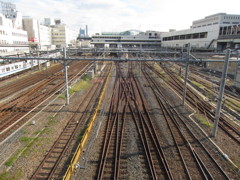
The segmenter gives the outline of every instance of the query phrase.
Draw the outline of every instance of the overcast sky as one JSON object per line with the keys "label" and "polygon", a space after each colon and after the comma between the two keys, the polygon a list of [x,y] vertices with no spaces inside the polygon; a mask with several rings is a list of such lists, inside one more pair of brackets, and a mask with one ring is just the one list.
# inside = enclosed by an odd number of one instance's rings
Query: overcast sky
{"label": "overcast sky", "polygon": [[118,32],[133,29],[144,31],[148,30],[167,31],[170,29],[175,29],[180,30],[187,29],[191,26],[192,21],[204,18],[206,16],[222,12],[229,14],[240,14],[240,0],[220,1],[222,0],[197,0],[199,1],[191,0],[4,0],[16,4],[17,10],[23,14],[23,16],[31,16],[40,20],[45,17],[60,18],[71,28],[77,30],[84,28],[87,23],[90,35],[103,32],[110,31]]}

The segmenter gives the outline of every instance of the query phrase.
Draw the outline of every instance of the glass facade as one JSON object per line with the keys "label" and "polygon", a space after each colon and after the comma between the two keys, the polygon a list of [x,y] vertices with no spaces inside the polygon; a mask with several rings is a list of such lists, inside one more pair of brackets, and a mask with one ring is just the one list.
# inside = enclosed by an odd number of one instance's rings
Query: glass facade
{"label": "glass facade", "polygon": [[7,2],[0,1],[0,14],[2,14],[7,18],[15,18],[16,16],[16,5],[11,3]]}

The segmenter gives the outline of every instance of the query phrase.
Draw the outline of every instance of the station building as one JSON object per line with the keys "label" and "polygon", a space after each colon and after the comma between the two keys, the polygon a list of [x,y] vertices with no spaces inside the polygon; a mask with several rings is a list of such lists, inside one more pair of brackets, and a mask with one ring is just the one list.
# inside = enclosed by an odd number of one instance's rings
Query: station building
{"label": "station building", "polygon": [[137,30],[128,30],[130,31],[118,32],[103,32],[103,33],[92,36],[92,40],[91,43],[94,47],[99,48],[144,48],[157,48],[161,47],[161,41],[160,32],[154,31],[141,32]]}
{"label": "station building", "polygon": [[197,20],[192,22],[190,29],[182,30],[179,31],[173,30],[169,32],[162,33],[162,43],[161,43],[163,47],[170,47],[179,48],[184,47],[188,43],[190,43],[192,48],[206,50],[217,50],[221,51],[227,48],[239,48],[240,44],[240,15],[229,14],[223,13],[219,13],[213,15],[207,16],[203,19]]}

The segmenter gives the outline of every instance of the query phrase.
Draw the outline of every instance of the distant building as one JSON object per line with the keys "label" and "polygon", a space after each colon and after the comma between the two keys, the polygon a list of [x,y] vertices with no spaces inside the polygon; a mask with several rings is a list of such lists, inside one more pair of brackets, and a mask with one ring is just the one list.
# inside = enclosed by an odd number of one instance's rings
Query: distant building
{"label": "distant building", "polygon": [[40,24],[39,26],[40,42],[40,46],[42,50],[53,49],[55,49],[55,46],[52,45],[52,43],[51,28],[47,26],[45,26]]}
{"label": "distant building", "polygon": [[52,49],[51,44],[51,28],[40,24],[38,20],[30,17],[24,17],[23,20],[23,29],[27,31],[28,33],[28,39],[31,49],[35,50],[40,49],[38,50],[43,50]]}
{"label": "distant building", "polygon": [[43,25],[48,26],[56,25],[55,24],[54,18],[44,18],[44,22]]}
{"label": "distant building", "polygon": [[240,15],[236,15],[223,13],[218,13],[213,15],[207,16],[203,19],[193,21],[192,24],[191,28],[197,28],[209,26],[216,25],[222,26],[229,25],[233,25],[240,24]]}
{"label": "distant building", "polygon": [[9,2],[5,2],[0,0],[0,14],[4,15],[6,18],[16,18],[17,13],[16,9],[16,5]]}
{"label": "distant building", "polygon": [[16,6],[16,5],[9,2],[5,2],[0,0],[0,14],[1,14],[6,17],[4,18],[10,19],[12,20],[12,24],[13,28],[18,29],[22,29],[22,14],[18,12],[17,13]]}
{"label": "distant building", "polygon": [[39,43],[40,38],[39,29],[39,22],[38,20],[31,17],[24,17],[23,20],[23,29],[27,31],[28,33],[28,41],[34,43]]}
{"label": "distant building", "polygon": [[191,28],[184,30],[167,32],[162,34],[162,47],[173,47],[178,48],[185,47],[186,43],[190,43],[192,48],[206,50],[223,50],[227,48],[234,48],[239,47],[240,43],[240,15],[235,15],[223,13],[220,13],[208,16],[203,19],[193,21]]}
{"label": "distant building", "polygon": [[66,24],[56,24],[58,25],[51,26],[52,30],[52,43],[54,46],[55,44],[57,48],[68,47],[74,46],[76,43],[77,38],[78,34],[77,32],[70,29],[68,27]]}
{"label": "distant building", "polygon": [[27,31],[25,31],[21,29],[14,28],[13,22],[12,19],[6,18],[5,15],[0,14],[0,52],[1,56],[16,54],[28,53],[29,51],[28,42]]}
{"label": "distant building", "polygon": [[161,47],[161,36],[160,38],[161,33],[156,31],[152,31],[142,32],[135,30],[128,30],[130,31],[118,32],[103,32],[100,36],[99,34],[92,36],[92,40],[91,44],[95,45],[94,46],[94,47],[101,48],[107,47],[112,48],[157,48]]}
{"label": "distant building", "polygon": [[85,29],[80,28],[79,35],[79,37],[85,37],[86,36],[85,31]]}

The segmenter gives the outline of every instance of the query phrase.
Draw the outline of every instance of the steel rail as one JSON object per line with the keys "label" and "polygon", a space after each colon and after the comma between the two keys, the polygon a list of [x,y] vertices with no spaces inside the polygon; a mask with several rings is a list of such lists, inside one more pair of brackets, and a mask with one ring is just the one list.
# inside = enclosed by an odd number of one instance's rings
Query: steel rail
{"label": "steel rail", "polygon": [[[46,178],[51,178],[53,175],[54,171],[55,171],[57,166],[62,158],[68,147],[68,146],[76,133],[82,120],[83,118],[83,114],[81,117],[78,123],[77,124],[74,122],[77,115],[77,113],[75,113],[70,119],[65,127],[61,133],[58,138],[54,143],[48,153],[44,158],[32,176],[31,179],[34,179],[38,177],[36,176],[39,176],[44,167],[44,165],[49,164],[53,164],[49,173],[48,173]],[[58,151],[59,155],[55,161],[48,161],[49,158],[53,157],[52,154],[57,154],[54,151],[59,144],[63,145],[63,142],[61,141],[64,136],[65,138],[63,139],[68,141],[64,143],[64,147],[60,149],[61,148],[57,148],[61,150],[60,152]],[[79,110],[87,100],[88,96],[85,96],[84,100],[80,103],[77,109],[78,109],[76,112],[80,111]],[[91,90],[95,89],[95,92],[92,94],[95,94],[98,90],[99,89],[94,86],[92,86]],[[70,135],[66,135],[67,132],[67,134],[69,133],[68,130],[72,130],[72,131]],[[72,128],[72,126],[76,126],[73,129]],[[70,136],[68,137],[66,139],[66,136]],[[92,95],[91,100],[93,97]]]}
{"label": "steel rail", "polygon": [[[142,91],[141,90],[139,84],[135,78],[133,77],[134,80],[136,84],[137,90],[138,88],[139,93],[142,103],[143,108],[147,116],[148,121],[144,120],[143,122],[144,122],[154,140],[155,143],[160,157],[162,161],[162,163],[167,174],[168,179],[173,179],[170,169],[165,156],[162,148],[159,142],[160,142],[158,136],[156,135],[156,131],[153,125],[151,118],[149,114],[149,112],[146,106],[146,100],[144,100]],[[143,117],[143,114],[142,115]]]}
{"label": "steel rail", "polygon": [[[151,163],[151,156],[152,156],[151,152],[149,148],[149,141],[147,141],[147,137],[148,135],[151,140],[152,138],[152,142],[155,147],[157,153],[161,160],[164,170],[166,174],[165,175],[167,179],[172,179],[172,177],[165,158],[162,150],[156,135],[156,133],[151,123],[150,117],[146,116],[148,120],[146,120],[142,112],[142,110],[145,111],[147,110],[143,108],[141,111],[139,108],[140,104],[145,104],[144,103],[144,99],[143,101],[140,96],[141,96],[139,91],[139,94],[139,98],[136,97],[136,89],[138,92],[139,90],[139,86],[138,88],[137,85],[136,81],[135,81],[132,73],[130,73],[130,77],[132,78],[132,82],[130,85],[133,90],[133,92],[134,96],[132,98],[134,102],[134,106],[137,111],[139,118],[137,119],[141,120],[139,122],[135,120],[136,124],[140,123],[140,124],[137,129],[138,129],[139,134],[144,136],[144,138],[142,140],[143,144],[145,142],[148,150],[147,152],[149,153],[150,161]],[[153,164],[152,165],[152,170],[154,173],[155,169],[155,168]],[[149,121],[150,126],[145,122],[148,121]],[[142,129],[142,133],[141,133],[140,129]],[[139,102],[137,102],[141,100],[141,103]],[[154,176],[157,178],[157,175]]]}
{"label": "steel rail", "polygon": [[[197,106],[196,105],[194,102],[196,101],[198,109],[203,113],[205,114],[206,112],[207,117],[212,121],[214,121],[214,115],[212,111],[211,113],[211,109],[214,109],[210,104],[204,101],[189,88],[188,89],[186,100],[193,106]],[[220,119],[219,123],[219,127],[233,139],[236,143],[240,144],[240,131],[230,124],[221,116]],[[173,81],[165,82],[168,84],[179,93],[182,93],[183,85],[177,80],[176,79],[178,78],[173,78],[171,73],[165,68],[165,71],[171,78],[175,83],[174,85],[172,82]],[[159,72],[147,65],[149,68],[150,69],[161,77],[163,77]]]}
{"label": "steel rail", "polygon": [[[148,79],[148,82],[152,82],[152,84],[150,84],[152,90],[155,95],[156,98],[159,105],[160,106],[165,118],[170,131],[174,140],[180,155],[183,163],[184,164],[184,168],[187,174],[189,179],[192,179],[188,169],[185,161],[178,145],[177,141],[175,137],[172,129],[167,119],[168,119],[167,116],[170,117],[171,120],[177,129],[179,133],[188,146],[187,147],[190,151],[192,155],[192,156],[197,164],[199,169],[200,169],[200,173],[199,176],[201,176],[206,179],[207,179],[210,177],[211,177],[207,171],[208,176],[204,171],[205,168],[203,168],[202,163],[201,164],[199,158],[197,158],[196,153],[192,150],[194,150],[191,146],[190,142],[186,139],[185,135],[183,134],[179,125],[175,119],[173,114],[170,114],[168,109],[170,108],[168,106],[167,108],[164,104],[162,99],[164,99],[164,102],[168,105],[167,101],[162,94],[160,90],[158,86],[154,80],[150,76],[150,75],[143,71],[144,72],[144,76]],[[160,99],[159,95],[162,97]],[[158,93],[161,93],[161,94],[156,94]]]}
{"label": "steel rail", "polygon": [[[165,99],[163,95],[161,95],[161,98],[157,96],[160,101],[165,100],[163,101],[168,103],[167,104],[169,107],[169,111],[167,112],[170,112],[169,116],[175,117],[175,114],[178,117],[188,130],[188,131],[195,140],[199,143],[206,153],[207,155],[213,162],[221,173],[222,175],[225,179],[229,179],[229,178],[218,163],[216,161],[209,152],[199,139],[194,134],[189,128],[182,118],[180,116],[178,112],[171,106],[166,98]],[[200,158],[199,156],[193,148],[192,148],[196,157],[200,163],[202,168],[206,174],[206,177],[209,178],[213,179],[213,178],[210,172],[208,171],[203,162]],[[180,126],[177,120],[174,120],[174,121],[179,128]],[[158,87],[155,85],[154,89],[156,89],[162,94]],[[187,142],[187,139],[186,140]]]}
{"label": "steel rail", "polygon": [[[41,97],[46,98],[47,94],[48,95],[51,97],[52,94],[56,93],[56,90],[54,89],[46,94],[42,94],[42,96],[37,96],[35,97],[39,100],[35,102],[29,102],[29,108],[32,110],[27,110],[25,106],[26,106],[26,97],[29,99],[35,92],[35,96],[37,91],[37,90],[44,86],[48,85],[49,82],[51,82],[56,79],[57,76],[53,76],[44,81],[33,88],[26,94],[25,93],[22,97],[21,95],[11,101],[11,109],[9,109],[9,103],[5,103],[7,104],[1,106],[1,111],[0,113],[4,113],[5,110],[8,110],[7,113],[8,114],[12,112],[12,111],[16,112],[17,111],[21,112],[21,111],[25,112],[23,111],[30,111],[24,114],[26,115],[15,113],[15,115],[10,118],[6,117],[5,118],[4,124],[1,124],[0,129],[1,129],[0,134],[1,135],[13,125],[20,121],[28,115],[35,109],[44,102],[46,101],[41,99]],[[73,75],[69,78],[71,78],[71,81],[79,75],[82,71],[78,73],[76,74],[78,75]],[[64,87],[60,86],[63,84],[60,84],[55,87],[61,87],[58,89],[63,89]],[[30,107],[34,105],[35,105],[38,104],[38,106],[34,107]],[[24,105],[22,109],[18,109],[22,106],[20,105]],[[16,100],[19,102],[20,100],[20,103],[17,104]],[[16,120],[16,118],[19,118],[19,120]],[[4,129],[5,125],[7,128]],[[14,122],[10,121],[13,120],[14,120]],[[11,125],[8,124],[12,123],[11,124]],[[60,73],[62,72],[57,72]],[[2,119],[1,122],[3,121]]]}
{"label": "steel rail", "polygon": [[[75,122],[77,115],[77,114],[82,107],[83,105],[87,103],[86,108],[87,109],[93,108],[92,107],[91,103],[93,100],[101,91],[103,85],[99,83],[100,84],[96,84],[90,88],[88,95],[84,97],[83,101],[78,105],[76,113],[73,114],[65,127],[44,158],[41,162],[37,169],[35,171],[31,178],[32,179],[39,179],[36,177],[42,178],[42,177],[44,173],[44,178],[50,179],[54,179],[56,175],[55,173],[65,153],[69,148],[70,144],[75,136],[87,115],[86,113],[83,113],[77,123]],[[51,170],[47,173],[42,172],[40,171],[45,171],[43,170]],[[48,160],[52,158],[56,158],[56,160]],[[43,165],[48,165],[47,169],[46,166]],[[90,95],[90,101],[89,99],[88,101],[89,97]],[[56,156],[57,153],[57,158]]]}

